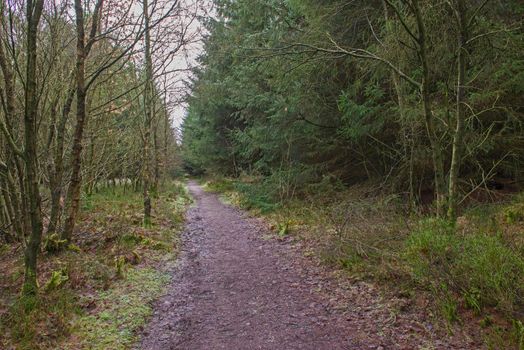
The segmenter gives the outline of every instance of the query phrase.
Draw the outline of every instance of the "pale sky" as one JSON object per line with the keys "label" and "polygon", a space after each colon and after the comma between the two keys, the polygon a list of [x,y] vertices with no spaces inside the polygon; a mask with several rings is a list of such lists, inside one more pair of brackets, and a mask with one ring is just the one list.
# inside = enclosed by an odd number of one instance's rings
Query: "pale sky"
{"label": "pale sky", "polygon": [[[152,45],[153,66],[155,73],[155,84],[161,93],[167,91],[165,97],[170,113],[173,128],[179,130],[185,116],[187,106],[181,101],[189,91],[183,82],[188,80],[191,74],[188,70],[197,66],[197,57],[203,53],[203,45],[202,41],[205,30],[200,18],[205,18],[212,14],[212,0],[179,0],[179,5],[173,10],[173,0],[149,0],[150,23],[158,23],[159,18],[164,18],[161,22],[153,27],[150,32]],[[136,23],[141,18],[143,9],[142,0],[131,0],[132,12],[130,23]],[[144,37],[136,45],[136,49],[132,59],[139,67],[144,65]],[[180,48],[180,40],[182,36],[187,43]],[[171,13],[171,17],[165,18],[166,13]]]}
{"label": "pale sky", "polygon": [[[155,77],[155,83],[162,91],[165,84],[169,85],[167,100],[171,114],[172,126],[178,129],[182,123],[186,112],[186,106],[180,102],[188,91],[183,82],[188,80],[190,73],[186,71],[182,71],[196,66],[196,59],[203,51],[202,35],[204,31],[203,24],[197,18],[213,16],[212,0],[179,0],[181,10],[175,17],[165,20],[151,31],[153,46],[157,46],[163,56],[169,57],[168,63],[156,56],[155,70],[163,66],[163,70],[169,72]],[[153,13],[151,21],[163,16],[173,5],[173,0],[149,0],[149,11]],[[108,11],[109,16],[105,21],[114,22],[119,20],[118,15],[113,15],[123,13],[117,11],[119,0],[106,1],[104,8]],[[131,12],[127,14],[131,22],[138,20],[142,13],[142,0],[131,0]],[[183,28],[187,29],[185,33],[185,38],[191,38],[190,44],[186,45],[174,55],[167,54],[178,46],[179,33]],[[143,64],[143,38],[137,44],[136,56],[132,59],[139,65]],[[72,6],[67,10],[72,22],[74,22],[74,12]],[[94,7],[94,0],[87,0],[86,7]],[[65,4],[64,0],[54,0],[56,4]],[[122,10],[127,6],[122,3]],[[155,56],[153,52],[153,60],[155,61]],[[70,1],[66,2],[71,5]]]}
{"label": "pale sky", "polygon": [[[193,36],[192,43],[188,45],[184,50],[177,55],[168,67],[170,70],[191,68],[197,65],[196,59],[202,54],[203,50],[202,36],[204,31],[203,24],[198,20],[194,20],[188,28],[188,36]],[[173,127],[178,128],[181,126],[185,115],[187,106],[180,103],[180,99],[184,97],[183,95],[188,92],[183,81],[187,81],[190,75],[190,72],[174,72],[168,74],[167,80],[174,82],[173,87],[168,96],[168,103],[170,103],[172,123]],[[194,9],[198,8],[198,14],[200,17],[207,16],[212,7],[210,0],[186,0],[186,6]]]}

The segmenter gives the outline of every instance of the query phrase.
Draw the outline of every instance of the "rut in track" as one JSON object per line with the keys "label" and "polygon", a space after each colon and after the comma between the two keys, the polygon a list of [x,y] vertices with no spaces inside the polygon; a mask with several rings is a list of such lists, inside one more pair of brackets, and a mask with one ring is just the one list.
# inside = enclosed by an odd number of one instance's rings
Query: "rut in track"
{"label": "rut in track", "polygon": [[189,182],[189,188],[197,204],[188,213],[188,222],[183,238],[183,249],[167,294],[156,303],[153,318],[145,330],[138,348],[163,350],[168,349],[209,350],[222,349],[415,349],[430,344],[430,348],[445,349],[471,348],[472,344],[461,339],[440,340],[433,332],[431,326],[419,314],[393,318],[388,306],[383,306],[377,293],[368,284],[360,283],[340,286],[320,267],[301,257],[293,241],[280,241],[267,238],[267,229],[259,220],[251,218],[241,211],[221,203],[216,195],[204,192],[195,182]]}

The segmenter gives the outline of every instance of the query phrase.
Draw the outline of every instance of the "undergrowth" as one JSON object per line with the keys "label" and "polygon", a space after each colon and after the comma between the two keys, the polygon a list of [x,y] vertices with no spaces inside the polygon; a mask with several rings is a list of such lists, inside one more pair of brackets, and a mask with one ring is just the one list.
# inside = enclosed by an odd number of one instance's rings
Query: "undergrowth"
{"label": "undergrowth", "polygon": [[151,302],[160,296],[169,280],[168,269],[174,264],[178,247],[178,236],[183,224],[185,212],[191,200],[184,184],[173,182],[165,185],[158,194],[155,203],[151,228],[145,229],[142,224],[142,199],[141,194],[122,187],[104,188],[88,196],[83,196],[81,216],[74,234],[73,241],[62,253],[51,249],[42,252],[38,296],[34,298],[20,298],[18,292],[23,279],[23,265],[17,252],[20,248],[16,246],[3,247],[0,259],[0,266],[7,272],[5,282],[0,284],[0,348],[31,349],[128,349],[137,339],[137,330],[144,325],[151,312]]}
{"label": "undergrowth", "polygon": [[255,179],[242,180],[216,179],[207,181],[205,185],[209,190],[220,192],[226,201],[265,216],[277,236],[293,235],[298,239],[304,239],[314,246],[318,256],[325,262],[347,271],[355,278],[371,279],[384,286],[386,290],[408,297],[425,296],[434,311],[447,325],[476,323],[490,349],[524,349],[524,236],[524,198],[518,195],[512,203],[482,204],[470,208],[454,223],[414,213],[404,206],[400,197],[381,193],[373,183],[345,188],[338,183],[327,180],[305,188],[301,192],[283,200],[278,195],[279,189],[271,189],[272,183]]}
{"label": "undergrowth", "polygon": [[145,324],[152,311],[149,304],[163,293],[169,280],[169,274],[161,272],[151,268],[144,267],[127,271],[125,278],[119,281],[110,289],[100,292],[89,298],[84,298],[83,303],[90,303],[94,302],[98,304],[95,312],[80,315],[72,323],[73,333],[78,336],[70,344],[64,344],[64,348],[73,350],[77,348],[99,350],[114,349],[112,350],[127,349],[138,340],[136,331]]}
{"label": "undergrowth", "polygon": [[510,319],[517,316],[516,312],[522,310],[524,298],[524,257],[506,242],[500,233],[459,232],[447,222],[436,220],[427,220],[420,223],[408,240],[406,246],[406,261],[412,269],[414,279],[422,285],[430,286],[435,289],[443,288],[451,290],[465,306],[480,314],[486,308],[493,307],[502,312]]}

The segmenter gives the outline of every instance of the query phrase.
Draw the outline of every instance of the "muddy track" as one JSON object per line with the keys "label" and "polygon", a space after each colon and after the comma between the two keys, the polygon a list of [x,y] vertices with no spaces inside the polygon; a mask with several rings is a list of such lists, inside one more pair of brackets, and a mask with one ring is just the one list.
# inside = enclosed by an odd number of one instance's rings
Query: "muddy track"
{"label": "muddy track", "polygon": [[394,301],[384,302],[372,286],[361,282],[343,284],[320,265],[301,256],[299,244],[291,240],[281,241],[268,238],[267,228],[258,220],[251,218],[241,211],[221,203],[214,194],[206,193],[195,182],[190,182],[189,187],[197,205],[188,212],[188,222],[183,238],[183,250],[167,294],[157,302],[152,320],[145,330],[138,348],[163,350],[168,349],[208,350],[221,349],[377,349],[471,349],[479,347],[463,336],[445,337],[437,335],[423,313],[395,313]]}

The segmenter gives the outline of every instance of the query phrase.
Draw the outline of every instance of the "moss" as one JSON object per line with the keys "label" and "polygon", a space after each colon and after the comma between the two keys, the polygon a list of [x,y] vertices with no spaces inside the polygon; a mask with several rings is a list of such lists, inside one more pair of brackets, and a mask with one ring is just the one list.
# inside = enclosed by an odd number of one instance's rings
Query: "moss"
{"label": "moss", "polygon": [[99,293],[95,299],[98,306],[93,313],[81,316],[75,319],[72,324],[73,334],[72,339],[78,339],[73,343],[66,344],[64,349],[91,349],[95,350],[118,349],[126,349],[137,340],[137,330],[146,323],[152,312],[150,303],[163,294],[170,279],[169,274],[159,272],[151,268],[141,268],[139,269],[132,269],[127,272],[125,279],[118,282],[110,289]]}
{"label": "moss", "polygon": [[511,224],[524,221],[524,211],[522,205],[517,205],[519,206],[513,206],[506,208],[503,212],[503,213],[506,223]]}
{"label": "moss", "polygon": [[1,257],[6,254],[9,253],[10,249],[8,245],[6,244],[4,244],[0,243],[0,257]]}

